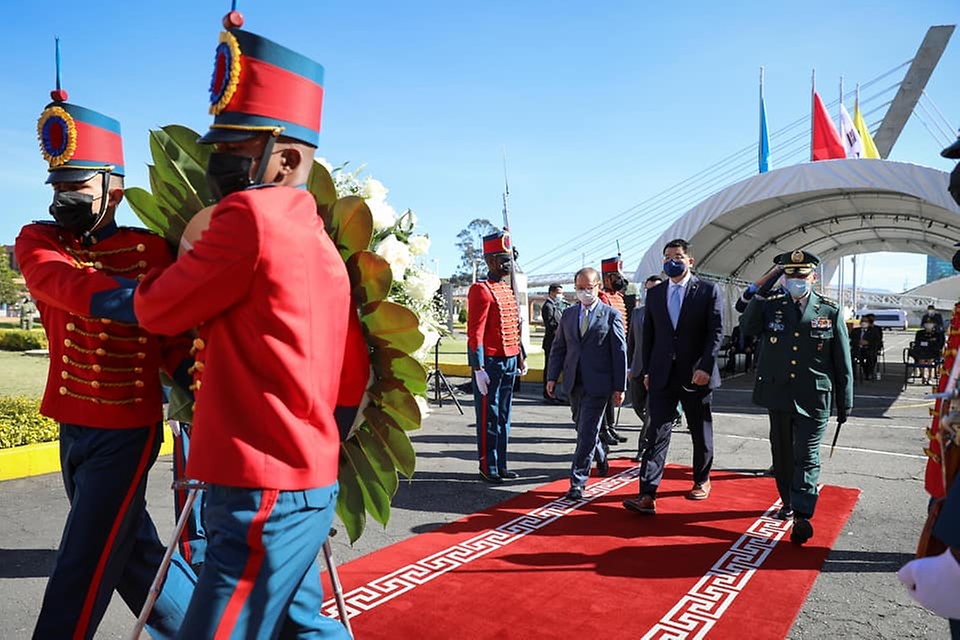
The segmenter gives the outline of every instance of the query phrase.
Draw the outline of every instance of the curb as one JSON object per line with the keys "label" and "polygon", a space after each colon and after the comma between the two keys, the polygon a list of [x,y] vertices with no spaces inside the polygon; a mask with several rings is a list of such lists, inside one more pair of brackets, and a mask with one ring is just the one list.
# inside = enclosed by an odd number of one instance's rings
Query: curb
{"label": "curb", "polygon": [[[61,470],[60,459],[59,442],[48,442],[14,447],[7,449],[0,449],[0,481],[15,479],[58,472]],[[173,452],[173,436],[168,425],[164,424],[164,434],[158,455],[167,455]]]}

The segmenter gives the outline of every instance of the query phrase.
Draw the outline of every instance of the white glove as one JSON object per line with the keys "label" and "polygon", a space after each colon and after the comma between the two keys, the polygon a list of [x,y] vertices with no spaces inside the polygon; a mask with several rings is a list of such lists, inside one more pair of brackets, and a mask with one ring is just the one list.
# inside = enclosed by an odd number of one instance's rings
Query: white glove
{"label": "white glove", "polygon": [[178,437],[181,435],[181,431],[180,422],[176,420],[170,419],[168,423],[172,432],[174,436]]}
{"label": "white glove", "polygon": [[481,395],[486,396],[488,392],[489,382],[489,376],[485,370],[479,370],[475,372],[475,379],[477,387]]}
{"label": "white glove", "polygon": [[960,619],[960,598],[956,597],[960,589],[960,565],[948,549],[941,555],[912,560],[898,571],[897,577],[907,588],[911,596],[922,606],[943,618]]}
{"label": "white glove", "polygon": [[519,376],[523,377],[527,374],[529,369],[525,361],[524,364],[520,370],[519,371]]}

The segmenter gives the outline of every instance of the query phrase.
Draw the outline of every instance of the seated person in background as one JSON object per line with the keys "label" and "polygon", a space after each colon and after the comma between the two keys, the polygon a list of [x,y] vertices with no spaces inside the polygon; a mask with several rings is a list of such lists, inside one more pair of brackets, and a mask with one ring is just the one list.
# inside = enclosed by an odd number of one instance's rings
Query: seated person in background
{"label": "seated person in background", "polygon": [[916,333],[911,354],[918,365],[927,365],[920,368],[921,379],[923,384],[929,384],[936,379],[936,363],[940,359],[944,344],[944,335],[937,327],[936,323],[930,318],[926,318],[923,327]]}
{"label": "seated person in background", "polygon": [[754,336],[742,335],[739,324],[732,329],[730,345],[726,355],[727,361],[723,371],[733,374],[736,370],[736,356],[741,353],[745,355],[745,372],[749,372],[752,368],[752,364],[754,348]]}
{"label": "seated person in background", "polygon": [[929,322],[935,323],[937,331],[942,332],[944,331],[944,320],[941,314],[936,311],[935,306],[931,304],[927,306],[927,310],[921,320],[921,326],[923,326]]}
{"label": "seated person in background", "polygon": [[873,379],[875,375],[878,356],[883,347],[883,341],[882,330],[874,324],[875,316],[871,314],[866,314],[861,319],[860,326],[851,332],[850,336],[851,356],[859,361],[865,379]]}

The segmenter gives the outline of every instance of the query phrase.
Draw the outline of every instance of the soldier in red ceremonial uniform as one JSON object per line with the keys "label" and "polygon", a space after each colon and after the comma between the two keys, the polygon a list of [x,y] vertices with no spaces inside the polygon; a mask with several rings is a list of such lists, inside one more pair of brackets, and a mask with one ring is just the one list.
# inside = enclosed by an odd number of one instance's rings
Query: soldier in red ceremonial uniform
{"label": "soldier in red ceremonial uniform", "polygon": [[[622,274],[622,262],[619,256],[601,260],[602,289],[599,295],[600,301],[614,308],[619,312],[625,328],[625,333],[629,331],[628,318],[624,297],[624,293],[628,283]],[[615,411],[612,403],[608,403],[604,413],[604,419],[600,434],[600,441],[607,445],[613,445],[626,442],[627,438],[619,434],[615,429]]]}
{"label": "soldier in red ceremonial uniform", "polygon": [[[133,324],[113,321],[106,317],[130,292],[119,288],[116,278],[139,279],[149,268],[169,265],[174,258],[164,239],[148,231],[117,226],[114,213],[123,196],[123,156],[119,123],[110,117],[66,101],[66,92],[61,90],[58,63],[57,88],[37,123],[42,151],[50,166],[47,182],[53,186],[52,222],[36,222],[21,228],[14,250],[30,293],[35,298],[49,342],[50,365],[40,413],[59,422],[62,474],[70,507],[52,575],[48,582],[34,634],[36,639],[92,638],[115,589],[133,612],[139,613],[165,551],[144,504],[147,475],[157,457],[162,437],[162,396],[159,369],[181,378],[186,376],[189,340],[159,339]],[[172,638],[186,610],[194,577],[190,569],[176,558],[147,626],[153,638]]]}
{"label": "soldier in red ceremonial uniform", "polygon": [[169,269],[151,271],[135,290],[134,311],[141,325],[160,334],[175,334],[197,326],[195,382],[196,401],[187,476],[208,484],[205,500],[206,558],[178,638],[349,638],[344,625],[320,614],[323,599],[317,557],[330,530],[337,501],[340,442],[339,417],[348,429],[369,378],[369,361],[344,262],[325,229],[313,196],[305,189],[319,137],[324,68],[316,62],[277,43],[241,29],[242,17],[234,10],[225,17],[210,90],[214,123],[200,141],[216,145],[207,167],[207,179],[220,199],[199,239]]}
{"label": "soldier in red ceremonial uniform", "polygon": [[480,478],[491,484],[501,484],[506,480],[516,479],[519,475],[507,467],[507,448],[511,421],[513,388],[516,377],[525,371],[525,354],[520,338],[520,321],[517,301],[508,279],[512,265],[510,237],[504,231],[483,237],[483,252],[489,272],[487,278],[472,285],[468,293],[468,361],[474,373],[474,395],[476,415]]}

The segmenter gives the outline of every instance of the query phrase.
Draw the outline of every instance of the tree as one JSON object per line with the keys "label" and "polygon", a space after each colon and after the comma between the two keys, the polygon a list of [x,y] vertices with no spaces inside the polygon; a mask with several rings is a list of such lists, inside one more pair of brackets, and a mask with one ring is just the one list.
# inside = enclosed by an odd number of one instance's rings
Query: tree
{"label": "tree", "polygon": [[12,304],[18,301],[23,289],[15,280],[18,274],[11,268],[9,257],[6,251],[2,251],[0,257],[0,303]]}
{"label": "tree", "polygon": [[459,284],[466,284],[472,282],[474,278],[474,269],[482,270],[483,261],[483,248],[482,241],[484,236],[496,233],[499,229],[486,219],[474,219],[462,230],[458,233],[456,246],[461,252],[461,261],[452,279]]}

